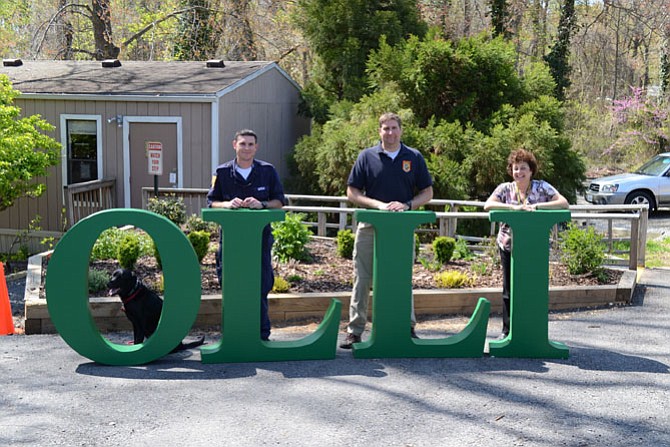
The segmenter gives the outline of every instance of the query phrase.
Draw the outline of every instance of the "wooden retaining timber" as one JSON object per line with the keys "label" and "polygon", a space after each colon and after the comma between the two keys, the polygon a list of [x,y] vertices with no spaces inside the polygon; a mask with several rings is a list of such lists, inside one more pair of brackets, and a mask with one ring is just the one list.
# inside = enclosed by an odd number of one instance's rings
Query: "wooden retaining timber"
{"label": "wooden retaining timber", "polygon": [[[624,272],[618,285],[565,287],[551,287],[549,291],[549,310],[565,310],[630,304],[637,279],[637,272],[629,270]],[[438,289],[414,291],[415,310],[420,322],[421,316],[437,315],[472,314],[479,297],[487,298],[491,303],[491,313],[496,314],[501,312],[501,290],[497,287],[483,289]],[[281,294],[269,295],[270,319],[276,323],[322,318],[332,299],[339,299],[342,303],[342,320],[347,321],[350,292],[331,293]],[[128,330],[132,329],[125,315],[121,310],[121,304],[118,298],[90,298],[91,314],[102,332]],[[27,293],[25,307],[25,334],[55,333],[56,331],[49,317],[46,301]],[[194,328],[204,328],[219,325],[221,321],[221,296],[206,295],[202,297],[201,304]]]}

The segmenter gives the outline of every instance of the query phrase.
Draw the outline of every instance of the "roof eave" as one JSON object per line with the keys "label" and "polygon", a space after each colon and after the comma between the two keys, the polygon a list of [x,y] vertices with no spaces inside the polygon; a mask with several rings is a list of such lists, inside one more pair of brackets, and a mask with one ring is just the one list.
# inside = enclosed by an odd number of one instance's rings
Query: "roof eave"
{"label": "roof eave", "polygon": [[186,95],[174,94],[168,95],[164,94],[158,95],[138,95],[130,94],[126,95],[118,94],[75,94],[53,93],[21,93],[19,99],[44,100],[72,100],[130,102],[202,102],[207,103],[216,101],[217,97],[217,93],[197,95]]}

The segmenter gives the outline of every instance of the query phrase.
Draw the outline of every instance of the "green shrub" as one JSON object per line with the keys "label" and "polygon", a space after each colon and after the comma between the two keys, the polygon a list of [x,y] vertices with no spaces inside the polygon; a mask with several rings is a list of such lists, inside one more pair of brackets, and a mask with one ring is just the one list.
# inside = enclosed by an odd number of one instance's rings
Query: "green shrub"
{"label": "green shrub", "polygon": [[468,248],[466,240],[461,238],[457,238],[455,242],[455,246],[452,258],[453,259],[471,260],[475,258],[475,257],[471,250]]}
{"label": "green shrub", "polygon": [[210,233],[207,231],[192,231],[186,236],[189,240],[195,251],[198,258],[198,262],[202,262],[203,257],[204,258],[208,251],[210,239]]}
{"label": "green shrub", "polygon": [[180,226],[186,222],[186,208],[183,199],[172,196],[167,196],[169,197],[159,198],[153,197],[148,200],[147,210],[163,216],[170,220],[178,226]]}
{"label": "green shrub", "polygon": [[338,231],[337,236],[337,252],[339,256],[348,259],[352,259],[354,246],[355,237],[352,231],[348,229]]}
{"label": "green shrub", "polygon": [[436,283],[439,288],[460,288],[468,286],[474,283],[474,279],[470,276],[457,270],[448,270],[435,275],[435,279]]}
{"label": "green shrub", "polygon": [[274,283],[273,287],[271,291],[273,293],[285,293],[289,291],[290,285],[288,281],[281,277],[277,276],[274,279]]}
{"label": "green shrub", "polygon": [[106,289],[108,283],[110,279],[106,271],[95,269],[90,269],[88,272],[88,287],[89,293],[96,293]]}
{"label": "green shrub", "polygon": [[280,262],[286,262],[290,259],[294,259],[300,261],[305,261],[310,259],[309,253],[305,246],[309,240],[311,233],[306,225],[301,222],[304,217],[304,214],[287,213],[284,221],[276,222],[272,222],[273,235],[275,240],[273,251],[278,258]]}
{"label": "green shrub", "polygon": [[118,249],[120,241],[124,233],[123,231],[116,227],[111,227],[102,232],[96,241],[92,249],[91,256],[91,260],[103,260],[116,259],[118,254]]}
{"label": "green shrub", "polygon": [[478,261],[477,262],[473,262],[471,266],[471,270],[475,273],[480,276],[487,276],[491,274],[492,266],[493,268],[492,262]]}
{"label": "green shrub", "polygon": [[117,260],[122,268],[133,269],[140,254],[140,245],[138,236],[133,232],[127,232],[123,237],[118,247],[118,251]]}
{"label": "green shrub", "polygon": [[111,227],[102,232],[94,244],[91,254],[91,260],[104,260],[117,259],[119,247],[126,234],[133,233],[137,238],[139,246],[139,255],[150,255],[152,251],[153,242],[151,238],[147,233],[129,230],[125,231],[115,227]]}
{"label": "green shrub", "polygon": [[447,263],[451,260],[455,247],[456,242],[453,238],[445,236],[439,236],[433,241],[432,246],[436,259],[443,264]]}
{"label": "green shrub", "polygon": [[185,227],[187,231],[191,232],[196,231],[208,231],[210,234],[217,230],[217,224],[213,222],[205,221],[202,218],[195,214],[191,214],[187,219],[185,223]]}
{"label": "green shrub", "polygon": [[569,223],[566,230],[562,231],[560,235],[561,262],[565,264],[570,274],[597,273],[601,270],[605,257],[605,251],[606,247],[602,240],[602,236],[596,233],[594,228],[581,229],[573,223]]}
{"label": "green shrub", "polygon": [[440,262],[436,260],[432,261],[424,257],[419,257],[418,259],[420,263],[425,269],[430,271],[435,272],[439,271],[443,266],[444,265]]}

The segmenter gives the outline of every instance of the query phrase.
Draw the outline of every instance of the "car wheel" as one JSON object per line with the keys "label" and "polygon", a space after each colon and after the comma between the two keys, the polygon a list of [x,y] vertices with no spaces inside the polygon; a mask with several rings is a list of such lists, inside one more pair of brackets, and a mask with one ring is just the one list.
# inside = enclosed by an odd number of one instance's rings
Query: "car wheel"
{"label": "car wheel", "polygon": [[636,205],[643,204],[648,204],[650,214],[655,208],[655,201],[653,197],[647,192],[643,191],[633,191],[627,196],[625,200],[625,204],[632,204]]}

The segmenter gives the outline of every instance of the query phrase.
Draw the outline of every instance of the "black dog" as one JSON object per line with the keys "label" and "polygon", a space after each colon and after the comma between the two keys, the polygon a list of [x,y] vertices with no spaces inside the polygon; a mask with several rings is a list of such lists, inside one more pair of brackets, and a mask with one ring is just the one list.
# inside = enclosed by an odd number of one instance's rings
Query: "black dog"
{"label": "black dog", "polygon": [[[117,269],[113,273],[111,278],[107,285],[110,296],[117,295],[121,298],[126,316],[132,323],[134,335],[134,344],[141,344],[155,332],[162,312],[163,301],[155,292],[145,286],[142,282],[132,271],[125,269]],[[204,344],[204,337],[200,337],[197,341],[186,343],[181,342],[172,352],[193,348]]]}

